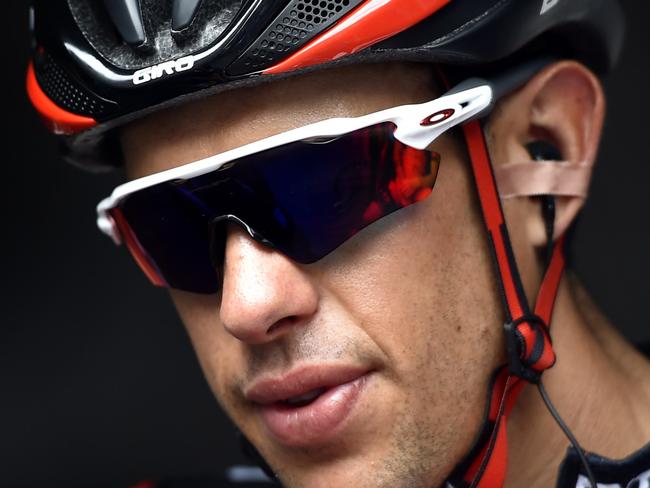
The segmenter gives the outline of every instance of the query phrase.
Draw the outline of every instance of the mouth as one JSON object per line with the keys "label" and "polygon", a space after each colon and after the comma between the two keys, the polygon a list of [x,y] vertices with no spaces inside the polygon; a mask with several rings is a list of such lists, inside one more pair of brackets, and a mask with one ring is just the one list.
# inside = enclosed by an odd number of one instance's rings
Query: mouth
{"label": "mouth", "polygon": [[311,403],[327,391],[327,388],[322,387],[310,391],[304,394],[295,396],[282,401],[286,406],[293,408],[297,408],[305,406]]}
{"label": "mouth", "polygon": [[283,376],[258,381],[245,394],[246,398],[255,404],[261,420],[269,433],[280,443],[292,447],[305,447],[324,444],[332,441],[343,432],[364,390],[372,371],[351,367],[317,366],[296,369]]}

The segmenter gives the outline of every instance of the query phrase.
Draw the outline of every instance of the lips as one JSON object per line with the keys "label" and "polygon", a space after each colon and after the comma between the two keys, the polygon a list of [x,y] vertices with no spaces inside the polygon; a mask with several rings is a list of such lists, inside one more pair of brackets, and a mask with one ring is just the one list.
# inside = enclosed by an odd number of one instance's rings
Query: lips
{"label": "lips", "polygon": [[261,379],[245,392],[245,397],[257,406],[262,422],[270,433],[281,443],[289,446],[304,447],[326,443],[331,441],[342,432],[370,376],[370,370],[356,367],[334,366],[312,366],[295,369],[283,376]]}

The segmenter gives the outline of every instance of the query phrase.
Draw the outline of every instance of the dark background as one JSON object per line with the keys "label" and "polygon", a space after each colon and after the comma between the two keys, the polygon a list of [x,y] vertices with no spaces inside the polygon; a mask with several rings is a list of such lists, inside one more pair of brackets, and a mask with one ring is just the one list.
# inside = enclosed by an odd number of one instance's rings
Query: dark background
{"label": "dark background", "polygon": [[[123,180],[120,174],[93,176],[64,165],[58,158],[55,145],[28,105],[22,84],[29,51],[26,4],[15,1],[3,5],[5,47],[3,51],[4,135],[0,205],[2,221],[0,271],[0,486],[21,487],[52,486],[123,486],[153,475],[182,475],[218,472],[223,466],[240,461],[233,429],[223,418],[205,384],[185,334],[164,291],[152,288],[124,251],[96,231],[94,205]],[[595,172],[591,198],[580,221],[573,246],[574,268],[611,319],[633,343],[650,342],[650,321],[648,317],[650,262],[649,250],[650,162],[648,147],[650,140],[650,82],[648,2],[625,0],[630,32],[619,69],[606,80],[609,112],[599,163]]]}

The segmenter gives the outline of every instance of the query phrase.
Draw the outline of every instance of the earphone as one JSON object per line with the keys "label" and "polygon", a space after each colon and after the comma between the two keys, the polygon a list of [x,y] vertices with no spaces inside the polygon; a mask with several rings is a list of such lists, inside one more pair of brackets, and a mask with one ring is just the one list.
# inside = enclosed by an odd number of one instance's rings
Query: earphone
{"label": "earphone", "polygon": [[[551,195],[540,195],[542,216],[544,220],[546,229],[547,240],[546,259],[549,260],[553,249],[553,242],[554,228],[556,212],[555,197]],[[532,159],[536,161],[562,161],[562,156],[558,148],[553,144],[547,141],[539,140],[528,143],[526,147]]]}

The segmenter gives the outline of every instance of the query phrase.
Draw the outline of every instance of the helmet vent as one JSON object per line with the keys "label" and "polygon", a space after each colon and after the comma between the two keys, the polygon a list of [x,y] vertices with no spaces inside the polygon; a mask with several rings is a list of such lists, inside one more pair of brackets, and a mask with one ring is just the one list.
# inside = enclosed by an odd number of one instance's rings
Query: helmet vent
{"label": "helmet vent", "polygon": [[86,116],[95,117],[102,115],[107,107],[101,100],[90,94],[68,78],[64,71],[47,52],[44,53],[35,67],[35,71],[38,83],[45,94],[55,103],[59,106],[73,113]]}
{"label": "helmet vent", "polygon": [[140,6],[138,0],[104,0],[104,5],[113,23],[119,32],[124,41],[133,46],[138,47],[145,43],[145,35],[141,17]]}
{"label": "helmet vent", "polygon": [[83,0],[66,0],[75,21],[86,39],[99,54],[116,67],[131,70],[139,69],[182,57],[205,48],[217,40],[227,29],[239,11],[243,0],[188,0],[176,2],[172,0],[106,0],[102,2]]}
{"label": "helmet vent", "polygon": [[237,75],[266,68],[300,48],[318,34],[330,27],[342,17],[363,1],[361,0],[295,0],[290,2],[262,34],[230,68],[229,73]]}
{"label": "helmet vent", "polygon": [[202,0],[174,0],[172,16],[172,28],[173,32],[180,32],[188,28],[195,16],[198,8]]}

